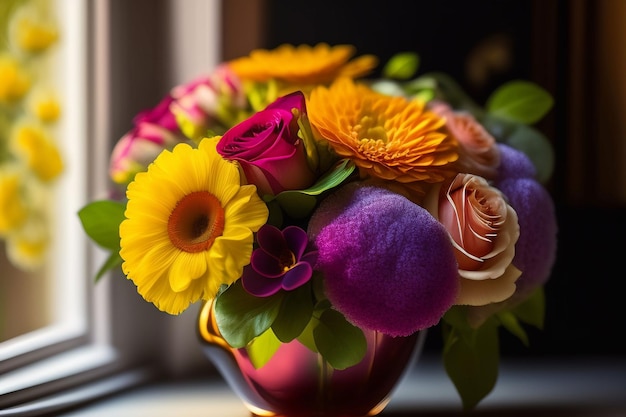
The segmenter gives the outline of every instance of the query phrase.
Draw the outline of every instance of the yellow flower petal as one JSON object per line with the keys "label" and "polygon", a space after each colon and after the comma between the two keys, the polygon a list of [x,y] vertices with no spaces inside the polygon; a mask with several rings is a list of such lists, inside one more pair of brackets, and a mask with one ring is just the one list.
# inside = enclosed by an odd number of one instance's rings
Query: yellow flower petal
{"label": "yellow flower petal", "polygon": [[[136,284],[139,293],[158,308],[171,314],[179,314],[195,301],[214,298],[221,284],[230,284],[241,276],[244,267],[249,261],[252,250],[252,234],[267,221],[268,208],[258,196],[248,190],[254,186],[241,186],[238,168],[233,164],[222,159],[215,149],[216,139],[202,140],[197,150],[186,144],[179,144],[171,151],[163,151],[148,168],[147,172],[139,173],[129,185],[127,191],[128,201],[124,220],[120,226],[120,254],[124,261],[122,267],[125,274]],[[242,212],[254,214],[251,218],[245,217]]]}
{"label": "yellow flower petal", "polygon": [[355,48],[350,45],[329,46],[325,43],[320,43],[314,46],[304,45],[295,46],[284,44],[272,50],[258,49],[253,51],[247,56],[230,61],[227,65],[243,80],[265,82],[273,79],[288,83],[304,85],[311,84],[328,83],[340,76],[358,77],[366,75],[377,65],[377,58],[372,55],[364,55],[353,61],[349,61],[355,53]]}

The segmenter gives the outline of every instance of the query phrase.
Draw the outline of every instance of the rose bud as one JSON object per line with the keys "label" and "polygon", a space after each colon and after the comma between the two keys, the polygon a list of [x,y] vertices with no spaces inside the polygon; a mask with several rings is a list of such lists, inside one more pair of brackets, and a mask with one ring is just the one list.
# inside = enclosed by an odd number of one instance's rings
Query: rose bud
{"label": "rose bud", "polygon": [[237,161],[240,165],[248,182],[256,185],[261,196],[268,194],[274,195],[286,190],[295,190],[308,188],[314,182],[315,176],[307,161],[306,150],[302,140],[298,135],[297,119],[291,110],[296,109],[298,114],[306,114],[304,95],[300,92],[296,92],[278,99],[263,110],[228,130],[217,144],[217,150],[225,159]]}

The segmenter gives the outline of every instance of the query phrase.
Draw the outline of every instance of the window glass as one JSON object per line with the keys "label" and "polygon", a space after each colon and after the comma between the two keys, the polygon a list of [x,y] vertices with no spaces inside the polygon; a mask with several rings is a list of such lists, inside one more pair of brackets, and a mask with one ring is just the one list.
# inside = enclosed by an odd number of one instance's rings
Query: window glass
{"label": "window glass", "polygon": [[0,4],[0,189],[0,292],[0,358],[5,359],[59,340],[82,334],[86,327],[85,242],[76,213],[86,199],[85,93],[84,14],[84,6],[67,0],[3,0]]}

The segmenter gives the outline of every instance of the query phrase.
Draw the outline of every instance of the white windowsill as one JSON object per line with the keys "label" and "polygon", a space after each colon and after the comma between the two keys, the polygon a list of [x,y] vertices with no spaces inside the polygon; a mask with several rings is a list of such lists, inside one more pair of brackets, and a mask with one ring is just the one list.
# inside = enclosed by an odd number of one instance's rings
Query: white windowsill
{"label": "white windowsill", "polygon": [[87,346],[68,351],[14,370],[6,373],[0,377],[0,397],[29,387],[41,385],[56,380],[88,371],[103,366],[113,363],[117,357],[115,350],[108,346]]}
{"label": "white windowsill", "polygon": [[[496,417],[515,417],[531,415],[535,417],[616,417],[626,415],[626,398],[623,393],[626,386],[626,358],[584,358],[515,360],[503,362],[498,384],[492,393],[483,401],[472,415]],[[218,376],[208,376],[204,379],[166,381],[140,387],[62,414],[65,417],[129,417],[143,415],[154,417],[169,417],[173,416],[198,417],[214,416],[225,417],[249,417],[249,413],[236,396]],[[401,383],[381,417],[404,417],[416,415],[439,416],[464,416],[458,396],[452,384],[448,379],[438,357],[423,357],[417,364],[414,371]]]}

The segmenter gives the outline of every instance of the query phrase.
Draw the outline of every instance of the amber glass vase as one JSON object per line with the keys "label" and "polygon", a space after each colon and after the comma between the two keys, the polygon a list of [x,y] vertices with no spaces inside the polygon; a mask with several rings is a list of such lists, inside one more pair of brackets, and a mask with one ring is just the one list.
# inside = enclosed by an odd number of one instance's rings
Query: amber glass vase
{"label": "amber glass vase", "polygon": [[232,349],[220,335],[214,319],[212,303],[204,303],[199,316],[199,332],[204,352],[236,394],[250,411],[252,416],[299,417],[353,417],[374,416],[380,413],[388,403],[393,390],[420,354],[426,333],[422,331],[407,337],[390,337],[374,331],[365,332],[367,340],[367,352],[362,362],[343,370],[334,370],[320,356],[296,341],[283,344],[268,363],[256,370],[245,353],[245,349]]}

